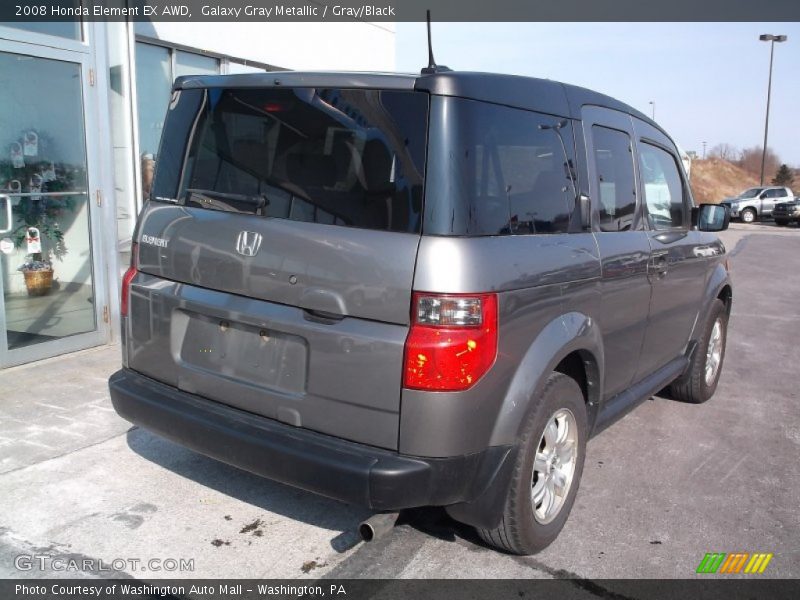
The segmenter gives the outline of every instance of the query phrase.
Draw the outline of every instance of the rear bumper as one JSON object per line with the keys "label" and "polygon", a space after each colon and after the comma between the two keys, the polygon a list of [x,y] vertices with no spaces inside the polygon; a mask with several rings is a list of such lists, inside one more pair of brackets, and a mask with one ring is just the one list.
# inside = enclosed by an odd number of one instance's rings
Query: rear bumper
{"label": "rear bumper", "polygon": [[[500,473],[505,473],[513,461],[512,447],[492,447],[482,452],[458,457],[436,458],[415,457],[348,441],[281,423],[190,394],[153,380],[129,369],[123,369],[112,375],[109,384],[113,407],[123,418],[200,453],[270,479],[335,499],[381,511],[391,511],[420,506],[478,502]],[[466,519],[485,523],[485,518],[479,517]]]}

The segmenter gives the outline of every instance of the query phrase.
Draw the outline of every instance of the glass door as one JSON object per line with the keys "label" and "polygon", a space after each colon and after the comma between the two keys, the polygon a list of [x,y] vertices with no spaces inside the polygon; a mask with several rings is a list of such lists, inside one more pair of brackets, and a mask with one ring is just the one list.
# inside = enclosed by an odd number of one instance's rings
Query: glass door
{"label": "glass door", "polygon": [[90,54],[0,41],[0,367],[26,362],[103,343],[108,339],[102,269],[98,268],[97,217],[93,189],[94,139],[86,133],[98,131],[88,80]]}

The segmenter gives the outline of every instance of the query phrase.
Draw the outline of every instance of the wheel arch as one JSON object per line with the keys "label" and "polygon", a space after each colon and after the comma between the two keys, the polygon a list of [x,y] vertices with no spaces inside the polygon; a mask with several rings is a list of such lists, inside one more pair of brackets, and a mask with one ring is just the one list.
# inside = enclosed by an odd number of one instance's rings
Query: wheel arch
{"label": "wheel arch", "polygon": [[744,211],[749,211],[753,212],[755,216],[759,216],[759,212],[757,208],[753,206],[746,206],[740,210],[740,214],[746,212]]}
{"label": "wheel arch", "polygon": [[729,317],[732,309],[733,295],[732,287],[730,283],[726,282],[722,287],[717,294],[716,298],[722,301],[726,308],[727,314]]}
{"label": "wheel arch", "polygon": [[598,323],[591,317],[579,312],[571,312],[560,316],[546,325],[528,348],[512,379],[505,396],[491,435],[490,445],[516,444],[525,422],[525,418],[546,382],[548,375],[554,371],[559,371],[576,379],[581,387],[587,404],[589,431],[593,425],[603,388],[604,355],[602,337]]}

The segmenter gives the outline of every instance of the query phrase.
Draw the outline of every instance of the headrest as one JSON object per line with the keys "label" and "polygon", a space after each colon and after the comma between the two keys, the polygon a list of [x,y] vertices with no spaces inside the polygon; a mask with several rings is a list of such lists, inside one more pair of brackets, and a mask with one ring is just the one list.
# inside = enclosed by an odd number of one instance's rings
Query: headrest
{"label": "headrest", "polygon": [[316,187],[333,187],[336,182],[336,165],[333,157],[319,154],[309,154],[297,153],[288,155],[286,159],[287,174],[291,182],[301,187],[309,186]]}
{"label": "headrest", "polygon": [[389,192],[394,190],[394,183],[390,181],[392,165],[392,157],[385,143],[377,138],[366,142],[362,154],[362,166],[366,191],[372,193]]}

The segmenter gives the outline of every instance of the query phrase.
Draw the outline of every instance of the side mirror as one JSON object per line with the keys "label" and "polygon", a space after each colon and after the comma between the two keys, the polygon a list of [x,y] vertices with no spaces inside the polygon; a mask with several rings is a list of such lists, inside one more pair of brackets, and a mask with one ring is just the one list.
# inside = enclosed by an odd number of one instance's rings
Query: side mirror
{"label": "side mirror", "polygon": [[701,231],[717,232],[728,229],[730,221],[730,212],[728,206],[719,204],[702,204],[692,210],[693,224]]}

